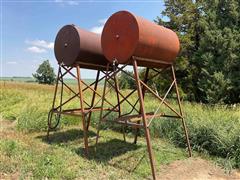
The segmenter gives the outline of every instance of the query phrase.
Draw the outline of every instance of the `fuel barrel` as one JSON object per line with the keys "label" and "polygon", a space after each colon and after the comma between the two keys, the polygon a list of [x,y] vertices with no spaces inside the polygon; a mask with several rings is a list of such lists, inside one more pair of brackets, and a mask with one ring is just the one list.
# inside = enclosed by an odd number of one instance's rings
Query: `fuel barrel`
{"label": "fuel barrel", "polygon": [[54,48],[54,50],[55,56],[59,64],[63,64],[69,66],[71,66],[75,64],[78,64],[83,68],[99,70],[100,69],[105,69],[108,62],[104,56],[102,51],[101,42],[101,36],[95,33],[87,31],[74,25],[65,25],[65,26],[61,28],[57,34],[55,41]]}
{"label": "fuel barrel", "polygon": [[133,56],[136,57],[139,66],[150,67],[162,67],[166,65],[171,65],[175,60],[178,54],[180,49],[180,45],[178,37],[175,32],[169,29],[162,26],[156,24],[141,17],[135,15],[127,11],[120,11],[115,13],[109,18],[105,24],[102,34],[101,41],[103,52],[108,61],[112,62],[115,60],[120,64],[126,64],[130,61]]}

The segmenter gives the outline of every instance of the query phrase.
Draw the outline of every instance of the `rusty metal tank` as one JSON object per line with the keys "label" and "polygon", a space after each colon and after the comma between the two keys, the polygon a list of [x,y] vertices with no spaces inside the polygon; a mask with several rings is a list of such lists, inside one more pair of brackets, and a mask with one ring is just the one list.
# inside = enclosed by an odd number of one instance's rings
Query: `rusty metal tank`
{"label": "rusty metal tank", "polygon": [[173,63],[180,50],[180,45],[178,37],[175,32],[167,28],[160,26],[141,17],[135,15],[127,11],[120,11],[113,14],[107,21],[105,25],[102,33],[101,42],[104,54],[107,59],[111,62],[113,62],[115,58],[119,64],[125,64],[129,62],[132,56],[135,56],[137,60],[139,66],[150,67],[162,67],[169,64],[169,65]]}
{"label": "rusty metal tank", "polygon": [[54,48],[55,56],[59,64],[64,63],[62,64],[70,66],[74,64],[79,64],[81,68],[95,69],[97,70],[106,68],[106,66],[108,62],[104,56],[102,52],[101,43],[101,36],[97,34],[87,31],[78,27],[74,25],[67,25],[63,27],[62,27],[58,33],[55,40]]}

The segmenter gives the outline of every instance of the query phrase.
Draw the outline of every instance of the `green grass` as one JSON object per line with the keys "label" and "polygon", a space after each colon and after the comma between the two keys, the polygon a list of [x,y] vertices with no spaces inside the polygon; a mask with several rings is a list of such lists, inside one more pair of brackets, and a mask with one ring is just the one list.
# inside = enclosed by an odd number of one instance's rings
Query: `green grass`
{"label": "green grass", "polygon": [[[190,139],[193,149],[202,153],[211,155],[215,160],[229,168],[233,167],[238,168],[240,167],[240,111],[239,104],[235,107],[219,106],[208,106],[208,105],[185,102],[183,104],[184,112],[189,131]],[[47,126],[47,116],[48,112],[51,107],[54,86],[42,85],[27,83],[6,82],[4,83],[0,83],[1,87],[0,106],[0,114],[5,119],[16,121],[18,130],[26,132],[38,132],[40,133],[46,130]],[[182,131],[181,121],[166,119],[155,119],[151,127],[151,135],[156,138],[164,138],[179,147],[185,147],[185,142],[184,135]],[[79,119],[77,118],[67,116],[63,116],[61,121],[60,128],[79,124]],[[158,106],[158,102],[147,94],[145,99],[147,111],[154,111]],[[59,145],[57,142],[54,146],[63,146],[76,154],[81,154],[81,151],[75,149],[69,144],[65,144],[64,142]],[[121,129],[117,126],[110,124],[103,124],[102,129],[106,130],[110,129],[118,131]],[[99,118],[99,113],[93,113],[92,123],[90,124],[95,128]],[[66,108],[79,107],[79,101],[76,100],[67,105]],[[147,173],[141,167],[136,176],[144,177]],[[116,100],[115,95],[112,91],[109,96],[113,104]],[[132,103],[137,99],[137,95],[135,94],[129,99]],[[86,92],[87,101],[90,102],[91,92]],[[123,111],[127,112],[129,109],[125,102],[123,105]],[[127,132],[128,136],[132,137],[132,130],[128,127]],[[64,97],[69,97],[73,95],[69,92],[65,91]],[[162,107],[159,111],[168,112],[168,108]],[[112,113],[109,118],[111,121],[117,114]],[[114,139],[110,134],[108,141]],[[173,106],[177,108],[176,104],[170,99],[174,105]],[[125,94],[130,91],[126,90],[123,93]],[[65,139],[70,138],[72,137],[70,135]],[[101,165],[101,156],[99,161]],[[163,159],[169,157],[160,157]],[[164,161],[162,162],[168,162],[168,160]],[[112,160],[107,160],[108,162]]]}
{"label": "green grass", "polygon": [[[190,139],[193,149],[198,151],[219,157],[226,158],[222,163],[231,164],[230,166],[239,168],[240,166],[240,126],[240,111],[239,107],[233,109],[226,107],[218,106],[212,107],[204,105],[185,103],[184,106],[186,119],[188,126]],[[185,141],[184,136],[182,132],[181,126],[181,122],[170,122],[166,121],[162,121],[153,125],[155,131],[159,131],[158,136],[166,138],[171,140],[175,144],[181,147],[185,147]]]}
{"label": "green grass", "polygon": [[[84,156],[83,145],[83,132],[76,126],[69,126],[71,127],[66,127],[62,130],[54,133],[51,133],[49,142],[46,139],[46,133],[44,132],[26,134],[12,130],[4,130],[8,135],[0,140],[0,172],[6,174],[17,174],[22,179],[79,179],[143,179],[149,177],[151,173],[149,164],[148,163],[148,156],[144,139],[140,137],[138,145],[132,144],[133,138],[129,136],[126,143],[123,141],[119,133],[109,130],[102,131],[99,143],[97,147],[95,145],[95,141],[91,138],[95,136],[95,129],[91,129],[89,136],[90,136],[90,154],[88,159]],[[153,143],[154,144],[153,148],[157,162],[157,169],[160,165],[169,163],[179,159],[185,159],[187,155],[184,149],[177,148],[170,144],[164,141],[156,139]]]}

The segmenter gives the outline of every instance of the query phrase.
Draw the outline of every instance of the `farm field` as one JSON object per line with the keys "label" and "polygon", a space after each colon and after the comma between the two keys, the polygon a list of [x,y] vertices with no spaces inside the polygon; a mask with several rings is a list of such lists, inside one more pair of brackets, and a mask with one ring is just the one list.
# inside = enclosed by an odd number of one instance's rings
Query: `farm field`
{"label": "farm field", "polygon": [[[18,82],[29,83],[35,83],[35,79],[32,77],[0,77],[0,82],[15,82],[20,83]],[[70,78],[66,78],[68,79],[65,79],[65,82],[68,84],[76,84],[76,80]],[[93,79],[85,79],[85,82],[89,84],[93,82],[95,80]]]}
{"label": "farm field", "polygon": [[[29,178],[35,178],[42,179],[46,178],[63,179],[141,179],[150,177],[150,168],[147,162],[148,161],[145,142],[142,136],[137,145],[132,145],[133,137],[131,129],[127,129],[127,144],[123,140],[120,127],[115,125],[102,126],[101,136],[97,150],[94,145],[94,138],[99,115],[98,113],[94,113],[90,131],[90,140],[91,154],[88,160],[83,155],[83,144],[81,126],[78,118],[68,117],[63,117],[59,128],[56,132],[51,132],[50,141],[46,141],[47,115],[51,106],[54,86],[42,85],[34,83],[22,83],[5,81],[5,83],[0,82],[1,92],[0,100],[1,126],[0,133],[1,137],[0,142],[0,168],[1,178],[12,178],[20,177],[24,179]],[[183,105],[190,136],[190,140],[194,151],[194,158],[202,158],[217,164],[228,172],[240,168],[240,106],[231,107],[223,106],[205,106],[207,105],[184,102]],[[165,166],[177,160],[187,160],[187,152],[185,148],[185,142],[180,122],[176,121],[169,121],[166,119],[158,119],[153,122],[151,129],[151,133],[153,138],[153,147],[159,171],[161,174],[161,167],[170,168]],[[147,97],[147,110],[153,110],[157,108],[157,103],[151,97]],[[75,107],[80,103],[77,100],[66,107]],[[89,102],[91,93],[87,92],[87,100]],[[71,92],[65,92],[65,96],[71,96]],[[136,99],[136,95],[131,98],[131,102]],[[128,110],[124,103],[124,111]],[[225,176],[222,172],[221,170],[220,176]],[[114,95],[112,91],[110,97]],[[114,114],[110,117],[114,118]]]}

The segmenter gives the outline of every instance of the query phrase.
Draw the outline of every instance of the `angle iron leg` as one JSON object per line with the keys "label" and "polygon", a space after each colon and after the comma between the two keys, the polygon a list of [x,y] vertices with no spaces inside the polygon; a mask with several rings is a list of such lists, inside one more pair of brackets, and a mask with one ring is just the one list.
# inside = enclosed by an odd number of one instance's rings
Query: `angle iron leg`
{"label": "angle iron leg", "polygon": [[84,139],[85,153],[87,157],[88,155],[88,135],[86,125],[86,120],[84,108],[83,96],[82,87],[81,80],[80,69],[79,65],[76,66],[77,72],[77,78],[78,84],[78,88],[80,95],[80,105],[82,117],[82,123],[83,129]]}
{"label": "angle iron leg", "polygon": [[113,79],[114,78],[115,89],[117,97],[118,108],[119,112],[118,110],[119,118],[121,115],[121,108],[120,103],[119,90],[118,82],[116,76],[115,72],[114,75]]}
{"label": "angle iron leg", "polygon": [[[120,91],[118,83],[115,72],[114,73],[114,78],[113,76],[114,79],[115,89],[117,97],[118,111],[119,116],[118,117],[122,116],[121,115],[121,109],[120,100],[119,91]],[[126,142],[125,127],[126,126],[122,126],[122,130],[123,136],[124,141]]]}
{"label": "angle iron leg", "polygon": [[181,118],[184,131],[187,144],[188,149],[189,157],[192,157],[192,154],[191,147],[189,139],[188,132],[185,120],[183,117],[183,114],[182,109],[180,97],[177,84],[175,73],[174,67],[172,65],[172,72],[173,80],[175,81],[174,85],[175,83],[175,86],[177,97],[178,104],[181,116],[182,116],[182,118]]}
{"label": "angle iron leg", "polygon": [[[96,94],[95,90],[96,92],[97,90],[99,80],[100,70],[98,70],[97,73],[96,79],[94,87],[95,92],[94,90],[93,93],[91,105],[91,109],[94,105]],[[90,111],[88,116],[87,127],[87,129],[88,131],[89,127],[91,119],[92,111]]]}
{"label": "angle iron leg", "polygon": [[135,79],[138,91],[138,96],[139,96],[141,112],[144,126],[145,133],[147,144],[148,151],[149,155],[150,162],[152,174],[154,180],[156,179],[156,174],[155,163],[153,155],[151,142],[150,140],[150,136],[149,127],[147,125],[146,113],[145,110],[143,96],[140,81],[138,73],[137,64],[136,60],[134,58],[133,60],[133,64]]}
{"label": "angle iron leg", "polygon": [[[140,133],[140,128],[137,128],[136,131],[134,140],[134,144],[138,143],[137,142],[137,139]],[[149,68],[146,68],[144,80],[144,83],[147,83],[148,80]],[[142,88],[143,100],[145,96],[145,94],[146,89],[144,85]],[[140,121],[136,122],[139,124],[140,124]],[[141,113],[141,108],[140,111]]]}
{"label": "angle iron leg", "polygon": [[96,144],[97,146],[99,137],[101,123],[103,116],[103,107],[105,99],[105,96],[107,84],[107,80],[108,76],[107,78],[109,68],[109,64],[107,64],[106,75],[104,83],[104,87],[103,92],[101,106],[100,117],[97,129]]}
{"label": "angle iron leg", "polygon": [[[57,78],[54,92],[54,96],[52,105],[52,109],[49,111],[53,111],[53,110],[55,106],[55,104],[57,92],[59,80],[60,77],[61,65],[59,65]],[[47,135],[47,139],[49,139],[49,135],[51,127],[51,121],[53,113],[49,112],[48,119],[48,124]]]}

